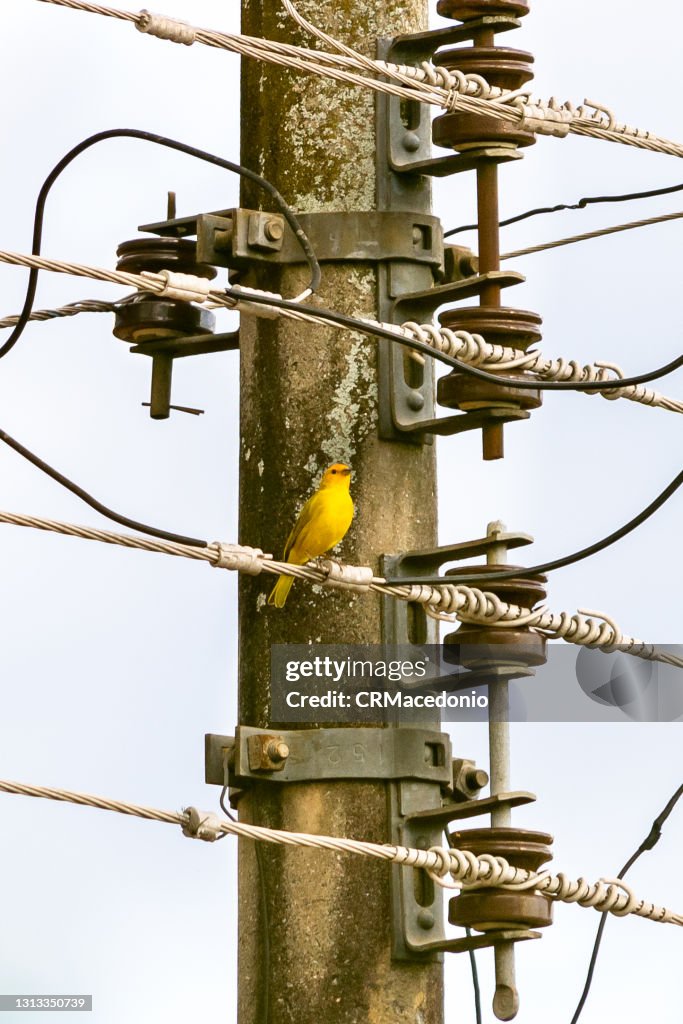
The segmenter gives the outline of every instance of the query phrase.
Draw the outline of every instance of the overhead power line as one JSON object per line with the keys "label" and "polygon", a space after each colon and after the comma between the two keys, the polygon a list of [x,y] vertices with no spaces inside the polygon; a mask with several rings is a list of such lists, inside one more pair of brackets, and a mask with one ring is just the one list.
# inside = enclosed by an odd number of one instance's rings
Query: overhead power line
{"label": "overhead power line", "polygon": [[[680,785],[663,810],[654,821],[647,836],[621,869],[616,878],[622,879],[643,853],[653,849],[661,837],[663,826],[683,794],[683,785]],[[572,1018],[571,1024],[577,1024],[586,1002],[591,986],[603,935],[607,920],[607,916],[603,915],[598,928],[593,948],[585,985],[577,1007]]]}
{"label": "overhead power line", "polygon": [[[29,320],[34,321],[45,322],[50,320],[76,316],[81,313],[115,312],[127,300],[122,300],[118,302],[107,302],[100,300],[81,300],[59,307],[41,310],[35,310],[30,313]],[[0,329],[16,325],[21,319],[20,315],[11,315],[0,319]]]}
{"label": "overhead power line", "polygon": [[0,522],[136,549],[205,561],[215,567],[255,575],[265,572],[276,575],[286,575],[359,593],[376,592],[405,602],[421,604],[429,617],[451,622],[458,620],[483,623],[490,627],[528,626],[553,639],[562,639],[572,644],[596,648],[617,647],[623,652],[645,660],[657,661],[683,669],[683,658],[624,634],[612,618],[602,612],[581,610],[573,614],[565,612],[554,613],[545,608],[534,610],[506,602],[493,593],[451,582],[438,586],[388,584],[384,578],[375,576],[372,567],[343,564],[329,559],[305,565],[277,561],[260,549],[242,545],[213,542],[201,547],[113,532],[23,514],[0,511]]}
{"label": "overhead power line", "polygon": [[[499,227],[505,227],[537,216],[551,214],[558,212],[584,209],[591,205],[624,202],[649,198],[676,193],[683,190],[683,183],[671,186],[644,191],[620,194],[584,197],[573,203],[562,203],[552,206],[534,208],[502,220],[499,223]],[[449,230],[444,233],[444,238],[468,231],[477,230],[478,223],[460,226]]]}
{"label": "overhead power line", "polygon": [[[602,539],[565,556],[521,570],[525,577],[552,571],[577,563],[602,551],[622,539],[645,522],[673,496],[683,483],[683,471],[681,471],[648,506],[625,524]],[[449,582],[455,579],[459,582],[470,584],[486,583],[519,577],[520,569],[478,575],[475,569],[471,574],[454,576],[443,575],[388,579],[386,583],[397,584],[416,584],[425,583],[432,585]]]}
{"label": "overhead power line", "polygon": [[139,522],[114,511],[103,504],[74,482],[44,461],[6,432],[0,428],[0,440],[10,447],[42,472],[74,494],[96,511],[107,518],[121,525],[145,534],[176,543],[199,547],[207,547],[207,541],[173,533]]}
{"label": "overhead power line", "polygon": [[[0,251],[0,262],[117,283],[162,296],[200,303],[210,302],[229,308],[267,307],[299,319],[332,324],[386,339],[436,359],[451,367],[469,375],[500,385],[508,385],[519,390],[554,390],[598,393],[614,391],[620,398],[623,390],[660,378],[683,366],[683,354],[656,370],[629,377],[601,379],[588,367],[583,369],[591,380],[550,380],[507,377],[499,373],[492,373],[450,355],[435,346],[418,340],[416,333],[426,333],[427,326],[409,324],[394,329],[374,321],[350,316],[318,306],[311,306],[298,299],[293,300],[283,299],[280,295],[243,287],[212,289],[207,279],[166,271],[134,274],[123,271],[116,271],[32,255]],[[634,398],[638,401],[645,399],[645,404],[658,404],[654,399],[671,408],[681,404],[653,394]],[[557,360],[557,368],[551,371],[561,377],[569,364]],[[519,361],[525,363],[528,355],[522,355]],[[536,353],[528,356],[536,361]]]}
{"label": "overhead power line", "polygon": [[299,14],[289,0],[284,0],[284,6],[301,27],[333,48],[334,52],[308,49],[268,39],[222,33],[197,27],[171,17],[143,11],[136,14],[79,0],[39,0],[42,2],[132,22],[139,31],[187,46],[196,42],[319,76],[434,105],[447,111],[469,111],[500,119],[530,132],[564,137],[572,133],[652,151],[682,157],[683,145],[638,128],[618,122],[613,112],[602,104],[587,99],[577,108],[572,102],[542,101],[521,90],[510,92],[491,85],[478,75],[467,74],[425,62],[419,66],[404,66],[368,58],[319,30]]}
{"label": "overhead power line", "polygon": [[437,885],[448,889],[486,886],[499,889],[516,891],[532,887],[550,898],[622,917],[632,914],[652,921],[683,926],[683,916],[636,897],[627,885],[620,881],[600,881],[590,884],[582,878],[573,882],[564,875],[552,875],[546,871],[536,872],[513,866],[503,857],[478,856],[452,847],[433,847],[427,850],[337,837],[274,829],[221,818],[213,813],[199,811],[193,807],[186,808],[181,814],[61,789],[0,780],[0,792],[72,803],[180,826],[187,837],[213,842],[225,833],[260,842],[353,854],[426,871]]}
{"label": "overhead power line", "polygon": [[683,366],[683,354],[673,360],[658,369],[641,374],[613,380],[582,382],[525,380],[488,372],[451,356],[415,338],[408,337],[400,328],[392,330],[374,322],[350,316],[324,308],[303,303],[297,303],[278,297],[264,295],[254,291],[231,287],[225,289],[225,294],[243,304],[253,304],[270,306],[275,309],[288,310],[301,315],[308,314],[349,329],[384,338],[436,359],[453,368],[483,380],[524,390],[548,390],[597,392],[646,383],[666,375]]}
{"label": "overhead power line", "polygon": [[[180,152],[230,171],[252,181],[269,194],[292,229],[310,267],[311,275],[308,287],[303,294],[307,295],[317,290],[320,280],[320,268],[312,247],[297,217],[276,188],[263,177],[243,166],[206,151],[160,135],[136,129],[111,129],[92,135],[71,149],[53,168],[44,181],[39,192],[35,208],[32,241],[32,255],[39,256],[41,252],[45,206],[52,187],[64,170],[83,152],[104,141],[117,138],[130,138],[137,139]],[[25,301],[18,320],[9,338],[0,347],[0,359],[9,353],[20,338],[31,316],[37,287],[39,267],[35,265],[30,269]]]}
{"label": "overhead power line", "polygon": [[606,227],[560,239],[501,254],[500,259],[505,260],[513,259],[588,240],[630,230],[681,219],[683,215],[682,211]]}

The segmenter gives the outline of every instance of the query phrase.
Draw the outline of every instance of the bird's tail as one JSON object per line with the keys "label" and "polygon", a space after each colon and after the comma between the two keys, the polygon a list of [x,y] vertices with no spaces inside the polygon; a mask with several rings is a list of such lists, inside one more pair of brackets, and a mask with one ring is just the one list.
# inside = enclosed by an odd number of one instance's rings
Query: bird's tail
{"label": "bird's tail", "polygon": [[294,581],[294,577],[290,576],[282,575],[278,579],[268,599],[268,603],[273,605],[278,608],[282,608],[286,601],[289,592]]}

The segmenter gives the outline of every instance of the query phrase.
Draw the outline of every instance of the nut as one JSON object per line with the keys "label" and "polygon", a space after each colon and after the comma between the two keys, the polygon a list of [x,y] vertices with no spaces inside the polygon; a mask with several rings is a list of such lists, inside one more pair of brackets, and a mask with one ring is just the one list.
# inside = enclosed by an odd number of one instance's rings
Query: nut
{"label": "nut", "polygon": [[278,241],[282,239],[284,234],[284,224],[279,220],[273,219],[266,222],[264,229],[264,233],[267,239],[271,241]]}

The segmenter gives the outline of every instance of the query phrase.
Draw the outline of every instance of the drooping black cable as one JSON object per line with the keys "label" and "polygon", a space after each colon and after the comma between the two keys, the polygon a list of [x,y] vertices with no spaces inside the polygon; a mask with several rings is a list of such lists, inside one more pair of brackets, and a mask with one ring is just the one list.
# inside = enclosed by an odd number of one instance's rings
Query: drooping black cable
{"label": "drooping black cable", "polygon": [[[664,809],[655,820],[648,835],[622,868],[616,878],[622,879],[643,853],[652,849],[657,843],[661,837],[663,825],[672,812],[678,801],[683,794],[683,783],[671,798]],[[609,914],[603,911],[597,931],[584,988],[570,1024],[577,1024],[587,999],[592,982],[597,959],[607,919]]]}
{"label": "drooping black cable", "polygon": [[[605,549],[620,540],[641,525],[657,511],[676,492],[683,482],[682,470],[649,505],[624,525],[598,541],[569,555],[521,570],[525,577],[548,572],[576,563]],[[452,576],[426,576],[410,578],[393,578],[385,580],[387,584],[404,585],[418,585],[423,583],[428,585],[451,584],[459,585],[484,584],[495,581],[519,577],[520,569],[493,573],[476,573],[476,566],[471,574]]]}
{"label": "drooping black cable", "polygon": [[[476,1024],[482,1024],[481,995],[476,957],[474,948],[468,951],[471,971],[474,995]],[[467,926],[466,931],[467,936],[472,937],[472,930]]]}
{"label": "drooping black cable", "polygon": [[75,483],[45,462],[0,428],[0,441],[2,441],[48,476],[70,491],[99,513],[119,524],[142,533],[180,544],[203,548],[209,546],[207,541],[173,533],[135,521],[108,508]]}
{"label": "drooping black cable", "polygon": [[[310,288],[314,293],[319,286],[321,273],[315,253],[296,216],[277,189],[263,177],[243,166],[205,151],[157,134],[135,129],[113,129],[92,135],[73,148],[56,164],[43,183],[36,203],[31,251],[33,255],[40,255],[41,249],[45,204],[53,184],[69,164],[84,151],[105,140],[116,138],[133,138],[149,142],[181,152],[233,172],[254,182],[272,197],[297,238],[311,270]],[[33,308],[39,272],[38,268],[30,268],[25,300],[17,323],[10,336],[0,348],[0,359],[12,349],[23,333]]]}
{"label": "drooping black cable", "polygon": [[325,308],[245,291],[235,288],[225,288],[225,294],[244,303],[251,303],[307,313],[358,332],[386,339],[434,358],[453,368],[476,378],[524,390],[593,391],[611,390],[649,382],[671,373],[683,366],[683,354],[656,370],[634,376],[595,382],[542,381],[511,378],[483,370],[444,353],[425,343],[363,320]]}
{"label": "drooping black cable", "polygon": [[[676,193],[683,190],[683,184],[646,191],[608,196],[585,197],[572,204],[560,204],[550,207],[535,208],[522,213],[500,221],[499,226],[504,227],[537,216],[568,210],[585,209],[588,205],[607,203],[614,203],[641,199]],[[463,232],[477,229],[478,224],[471,224],[448,230],[444,234],[444,238]]]}

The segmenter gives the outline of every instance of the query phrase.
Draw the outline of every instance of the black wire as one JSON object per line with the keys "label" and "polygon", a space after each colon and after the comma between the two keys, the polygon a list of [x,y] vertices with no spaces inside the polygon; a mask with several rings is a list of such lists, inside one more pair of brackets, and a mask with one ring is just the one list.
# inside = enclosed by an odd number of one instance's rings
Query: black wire
{"label": "black wire", "polygon": [[[231,821],[236,822],[238,821],[237,816],[232,813],[225,805],[225,798],[229,784],[223,786],[219,799],[219,804],[224,813]],[[231,833],[225,833],[217,838],[221,839],[224,838]]]}
{"label": "black wire", "polygon": [[[319,264],[312,247],[296,216],[277,189],[264,178],[247,168],[208,152],[160,135],[136,129],[113,129],[92,135],[70,150],[54,167],[41,186],[35,208],[32,244],[32,255],[40,255],[41,249],[45,204],[52,186],[65,168],[78,156],[91,147],[103,141],[114,138],[134,138],[160,145],[186,154],[231,171],[256,183],[272,197],[297,238],[311,270],[310,288],[314,293],[319,285],[321,276]],[[17,323],[10,336],[0,348],[0,358],[4,357],[16,344],[29,321],[35,298],[39,269],[34,267],[30,269],[25,301]]]}
{"label": "black wire", "polygon": [[[683,482],[683,471],[681,471],[657,497],[643,510],[627,523],[600,540],[567,556],[521,570],[525,577],[548,572],[576,563],[601,551],[620,540],[641,525],[649,518],[676,492]],[[421,584],[434,585],[449,583],[456,585],[478,583],[488,583],[494,581],[520,577],[520,569],[493,573],[475,573],[464,575],[450,576],[446,575],[426,576],[386,579],[387,585],[417,585]]]}
{"label": "black wire", "polygon": [[683,354],[656,370],[634,376],[595,382],[538,381],[507,377],[480,369],[438,350],[427,344],[357,318],[328,309],[290,300],[242,291],[236,288],[225,288],[225,294],[242,302],[264,305],[311,314],[356,331],[386,339],[434,358],[453,368],[471,376],[496,384],[509,386],[521,390],[552,390],[597,392],[646,383],[666,375],[683,366]]}
{"label": "black wire", "polygon": [[[671,798],[664,809],[654,821],[648,835],[622,868],[617,876],[621,880],[643,853],[652,849],[661,838],[662,828],[683,793],[683,785],[681,785]],[[597,931],[586,979],[583,991],[570,1024],[577,1024],[590,990],[600,946],[609,912],[603,912]]]}
{"label": "black wire", "polygon": [[[473,948],[468,950],[471,970],[474,995],[476,1024],[482,1024],[481,995],[475,951]],[[472,932],[470,928],[466,926],[466,933],[468,937],[472,937]]]}
{"label": "black wire", "polygon": [[[262,970],[263,984],[262,988],[264,1009],[263,1016],[263,1024],[268,1024],[270,1013],[270,959],[271,955],[270,936],[270,930],[265,877],[265,867],[262,857],[262,850],[260,841],[256,840],[254,844],[256,858],[264,926],[261,930],[264,963]],[[219,800],[220,805],[223,811],[229,819],[235,822],[239,819],[225,806],[225,797],[229,784],[223,786]],[[224,833],[219,839],[223,838],[230,833]]]}
{"label": "black wire", "polygon": [[208,541],[171,533],[136,521],[122,515],[108,508],[71,480],[45,462],[0,428],[0,439],[10,447],[44,473],[77,496],[95,510],[104,516],[119,524],[137,531],[143,533],[176,543],[203,548],[208,547]]}
{"label": "black wire", "polygon": [[[506,219],[499,222],[500,228],[537,216],[568,210],[585,209],[588,205],[607,203],[614,203],[642,199],[675,193],[683,190],[683,184],[647,191],[607,196],[584,197],[576,203],[570,204],[560,204],[550,207],[535,208],[525,212]],[[477,229],[478,224],[471,224],[448,230],[444,234],[444,238],[463,232]]]}

